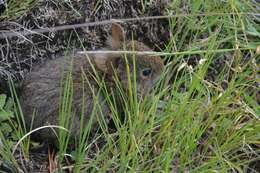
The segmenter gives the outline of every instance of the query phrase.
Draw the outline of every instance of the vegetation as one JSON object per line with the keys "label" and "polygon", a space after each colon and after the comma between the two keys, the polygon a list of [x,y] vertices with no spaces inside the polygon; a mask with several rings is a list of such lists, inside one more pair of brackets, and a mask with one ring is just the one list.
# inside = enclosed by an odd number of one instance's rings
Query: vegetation
{"label": "vegetation", "polygon": [[[142,102],[138,101],[135,93],[131,91],[126,95],[122,94],[125,105],[124,115],[126,120],[121,122],[112,96],[107,101],[110,105],[116,130],[111,132],[109,126],[100,118],[100,133],[90,136],[91,122],[82,132],[82,137],[77,143],[76,150],[68,149],[68,133],[61,128],[59,139],[59,149],[57,157],[49,157],[49,167],[53,170],[72,170],[76,172],[191,172],[255,172],[259,171],[260,157],[260,131],[259,82],[260,44],[259,9],[254,1],[238,0],[219,1],[189,0],[174,0],[170,4],[166,15],[179,14],[185,15],[169,18],[169,25],[171,32],[170,42],[166,46],[162,53],[166,53],[164,57],[167,66],[158,86],[150,98]],[[17,104],[12,107],[13,115],[10,111],[10,104],[6,99],[4,95],[0,95],[0,157],[0,163],[11,170],[17,171],[21,169],[14,154],[13,148],[19,140],[23,158],[29,159],[29,137],[23,138],[26,134],[21,116],[22,112]],[[61,100],[61,127],[66,127],[66,116],[70,111],[70,107],[72,90],[69,76]],[[142,1],[143,6],[147,5],[150,1]],[[101,87],[103,94],[107,94],[105,88]],[[16,100],[17,96],[13,92],[13,99]],[[119,86],[117,90],[122,93]]]}
{"label": "vegetation", "polygon": [[29,10],[29,8],[33,6],[36,1],[34,0],[17,1],[13,0],[7,0],[9,1],[5,3],[6,9],[2,15],[0,16],[0,20],[3,19],[14,19],[21,16],[22,15],[27,11]]}

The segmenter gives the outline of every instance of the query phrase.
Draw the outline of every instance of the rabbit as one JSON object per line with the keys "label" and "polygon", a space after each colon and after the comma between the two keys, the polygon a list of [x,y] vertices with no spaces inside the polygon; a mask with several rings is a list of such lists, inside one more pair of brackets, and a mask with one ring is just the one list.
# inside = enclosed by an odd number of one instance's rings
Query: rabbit
{"label": "rabbit", "polygon": [[[131,79],[133,80],[133,55],[126,56],[114,53],[98,53],[90,55],[79,53],[74,53],[67,56],[62,56],[52,60],[47,61],[45,64],[37,66],[27,75],[23,81],[20,97],[20,103],[27,128],[32,129],[46,125],[59,125],[59,118],[61,91],[63,86],[60,81],[71,71],[73,92],[72,111],[73,117],[70,123],[71,127],[70,131],[71,137],[78,137],[80,133],[81,117],[82,108],[84,108],[83,118],[84,126],[90,121],[91,113],[94,107],[94,98],[93,91],[97,92],[100,87],[93,77],[93,67],[96,71],[97,75],[103,77],[107,88],[116,88],[116,77],[120,82],[124,91],[127,92],[128,88],[128,77],[126,69],[127,60],[129,65]],[[164,68],[163,60],[158,56],[153,56],[135,55],[136,71],[136,85],[138,98],[140,99],[148,94],[160,77]],[[113,23],[111,29],[111,35],[108,41],[108,47],[101,50],[124,50],[148,51],[152,50],[142,42],[134,41],[125,41],[125,33],[121,26],[117,23]],[[53,129],[45,128],[34,133],[34,138],[41,140],[50,142],[57,139]],[[93,117],[102,116],[108,123],[111,118],[111,113],[103,95],[99,93],[98,100],[100,103],[102,113]],[[92,123],[93,129],[98,126],[97,118],[93,118]],[[84,84],[84,77],[88,81]],[[120,104],[121,101],[116,102]]]}

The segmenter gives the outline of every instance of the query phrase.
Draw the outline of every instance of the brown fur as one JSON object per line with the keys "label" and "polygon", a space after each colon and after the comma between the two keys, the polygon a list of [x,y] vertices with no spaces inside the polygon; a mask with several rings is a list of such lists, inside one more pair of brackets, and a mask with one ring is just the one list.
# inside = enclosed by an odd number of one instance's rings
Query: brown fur
{"label": "brown fur", "polygon": [[[128,90],[128,84],[125,58],[119,55],[113,55],[99,54],[89,57],[86,55],[73,54],[73,55],[61,57],[49,61],[44,65],[34,68],[32,72],[27,76],[23,82],[23,87],[21,95],[21,104],[26,123],[28,127],[33,123],[33,128],[51,124],[54,125],[58,125],[60,102],[60,95],[62,88],[61,79],[64,77],[70,72],[72,63],[73,94],[72,111],[75,116],[71,124],[71,135],[75,137],[79,135],[80,119],[83,97],[84,99],[84,123],[88,122],[94,106],[94,98],[93,94],[96,94],[99,88],[93,77],[92,64],[97,71],[99,76],[105,76],[105,82],[108,88],[115,88],[114,79],[115,74],[121,83],[124,90]],[[146,95],[154,85],[158,78],[162,72],[164,66],[160,57],[136,56],[136,79],[138,96],[142,97]],[[121,50],[123,46],[124,33],[121,27],[117,24],[112,24],[112,34],[109,47],[114,50]],[[105,102],[104,98],[101,93],[98,97],[98,99],[101,104],[101,112],[96,114],[93,123],[94,123],[94,127],[97,126],[97,117],[102,115],[108,122],[110,118],[110,111]],[[38,139],[52,141],[56,139],[56,137],[51,129],[45,129],[35,133]],[[126,49],[132,50],[132,45],[134,45],[134,51],[151,51],[147,46],[142,43],[135,41],[131,41],[126,43]],[[127,59],[129,63],[131,80],[133,80],[133,56],[128,56]],[[147,69],[147,68],[152,70],[151,76],[142,76],[143,69]],[[32,118],[35,112],[34,122],[32,123]],[[82,78],[82,74],[84,72],[86,78]]]}

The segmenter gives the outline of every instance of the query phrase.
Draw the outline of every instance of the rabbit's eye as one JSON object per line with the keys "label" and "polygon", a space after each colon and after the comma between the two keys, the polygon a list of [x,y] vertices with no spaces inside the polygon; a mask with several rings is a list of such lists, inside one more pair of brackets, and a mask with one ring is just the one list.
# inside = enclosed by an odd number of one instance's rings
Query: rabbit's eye
{"label": "rabbit's eye", "polygon": [[152,72],[152,69],[151,68],[147,68],[143,70],[142,73],[143,76],[146,77],[150,76]]}

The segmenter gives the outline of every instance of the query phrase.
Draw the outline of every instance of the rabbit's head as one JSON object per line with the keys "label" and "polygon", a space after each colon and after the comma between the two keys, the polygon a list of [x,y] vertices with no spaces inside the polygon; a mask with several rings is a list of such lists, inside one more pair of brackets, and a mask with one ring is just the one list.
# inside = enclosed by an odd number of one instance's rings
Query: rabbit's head
{"label": "rabbit's head", "polygon": [[[132,82],[132,88],[134,84],[134,76],[136,76],[136,88],[138,96],[141,97],[145,96],[155,85],[155,84],[159,79],[164,67],[162,59],[158,56],[152,56],[133,54],[123,54],[104,53],[102,54],[97,54],[93,57],[97,67],[107,75],[112,80],[117,78],[121,83],[124,90],[126,90],[129,88],[129,84],[128,79],[129,75]],[[149,47],[142,43],[137,41],[124,41],[125,35],[123,30],[119,24],[113,23],[112,26],[112,33],[110,39],[108,39],[109,49],[115,50],[140,51],[152,51]],[[135,66],[135,72],[133,71]],[[129,71],[127,70],[129,66]]]}

